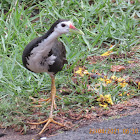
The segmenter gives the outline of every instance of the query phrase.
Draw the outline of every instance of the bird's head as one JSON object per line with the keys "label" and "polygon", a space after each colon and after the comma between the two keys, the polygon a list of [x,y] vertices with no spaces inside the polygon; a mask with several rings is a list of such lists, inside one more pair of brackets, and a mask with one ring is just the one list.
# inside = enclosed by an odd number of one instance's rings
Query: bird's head
{"label": "bird's head", "polygon": [[70,32],[79,34],[84,35],[84,33],[80,30],[76,28],[70,20],[58,19],[60,20],[58,20],[53,24],[55,24],[54,31],[55,31],[61,34],[65,33],[69,33]]}

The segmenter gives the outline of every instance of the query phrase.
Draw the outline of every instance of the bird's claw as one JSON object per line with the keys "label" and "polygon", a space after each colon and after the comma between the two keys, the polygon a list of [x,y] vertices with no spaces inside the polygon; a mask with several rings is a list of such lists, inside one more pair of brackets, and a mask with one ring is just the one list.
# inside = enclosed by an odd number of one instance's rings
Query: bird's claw
{"label": "bird's claw", "polygon": [[49,124],[49,123],[53,122],[52,123],[62,126],[66,126],[65,125],[56,121],[51,117],[49,117],[49,118],[43,121],[37,123],[33,122],[35,123],[30,123],[29,121],[29,124],[34,125],[38,125],[46,123],[42,129],[39,133],[38,135],[41,135],[45,130]]}

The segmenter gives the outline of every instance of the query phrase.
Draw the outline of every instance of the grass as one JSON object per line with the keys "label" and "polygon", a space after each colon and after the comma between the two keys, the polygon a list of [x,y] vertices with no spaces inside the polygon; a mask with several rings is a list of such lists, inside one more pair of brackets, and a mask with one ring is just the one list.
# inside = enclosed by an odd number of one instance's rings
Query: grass
{"label": "grass", "polygon": [[[58,91],[59,96],[60,96],[64,99],[58,102],[58,108],[62,108],[64,111],[78,106],[79,109],[93,106],[99,104],[95,101],[100,94],[111,94],[113,102],[116,103],[129,98],[127,95],[119,96],[119,94],[127,92],[134,93],[129,97],[140,95],[137,85],[129,85],[123,88],[116,84],[111,83],[107,86],[100,84],[97,90],[89,91],[87,90],[88,82],[88,76],[76,77],[78,80],[78,85],[73,82],[71,78],[73,75],[72,71],[77,66],[85,66],[90,73],[94,69],[110,78],[114,73],[117,77],[130,76],[136,79],[139,75],[139,67],[132,67],[128,70],[123,72],[115,73],[110,72],[111,65],[123,65],[127,66],[129,60],[133,61],[140,58],[140,50],[136,50],[133,57],[127,57],[127,52],[131,52],[132,49],[140,43],[139,37],[140,31],[139,14],[140,2],[137,0],[133,1],[117,0],[114,2],[110,0],[97,0],[89,2],[85,0],[67,1],[60,0],[56,2],[55,0],[43,0],[39,2],[35,0],[30,1],[11,1],[9,0],[5,1],[1,1],[0,8],[1,6],[0,25],[0,124],[4,127],[16,125],[23,126],[26,131],[27,127],[25,121],[29,117],[39,120],[39,117],[32,113],[33,109],[32,109],[30,96],[38,98],[46,98],[45,92],[50,93],[50,77],[46,74],[37,74],[30,72],[23,67],[21,58],[24,48],[31,40],[47,31],[51,25],[53,23],[59,18],[70,19],[74,22],[76,27],[83,30],[86,36],[70,35],[62,35],[61,41],[64,43],[67,51],[68,66],[64,67],[63,71],[59,72],[56,77],[56,85],[57,89],[62,89],[66,87],[71,90],[71,93],[67,95],[63,95]],[[125,58],[112,59],[108,57],[104,60],[92,65],[85,59],[89,56],[98,56],[111,49],[109,48],[112,44],[114,45],[113,54],[119,55],[120,54],[125,54]],[[90,86],[94,89],[99,82],[99,79],[94,79],[90,78],[91,82]],[[40,112],[48,114],[50,110],[46,110],[45,104],[40,110]]]}

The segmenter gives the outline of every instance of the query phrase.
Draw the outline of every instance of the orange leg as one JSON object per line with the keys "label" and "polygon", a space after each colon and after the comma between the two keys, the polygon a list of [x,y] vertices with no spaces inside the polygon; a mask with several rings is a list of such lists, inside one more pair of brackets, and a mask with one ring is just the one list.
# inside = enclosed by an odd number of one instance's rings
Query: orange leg
{"label": "orange leg", "polygon": [[55,76],[51,76],[52,81],[51,88],[51,108],[49,118],[44,121],[43,121],[36,123],[28,123],[31,124],[37,125],[41,124],[46,123],[43,128],[39,133],[40,136],[45,130],[49,124],[51,122],[61,126],[65,126],[64,125],[60,123],[55,121],[54,119],[53,121],[53,108],[57,107],[56,106],[55,101],[56,94],[55,81]]}

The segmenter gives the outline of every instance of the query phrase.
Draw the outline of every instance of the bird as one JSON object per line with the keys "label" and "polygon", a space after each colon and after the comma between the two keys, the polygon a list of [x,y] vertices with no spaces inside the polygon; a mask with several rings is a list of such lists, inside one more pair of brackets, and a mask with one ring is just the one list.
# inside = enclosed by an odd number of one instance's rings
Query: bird
{"label": "bird", "polygon": [[58,122],[53,119],[53,112],[56,107],[57,107],[55,101],[56,93],[55,80],[55,76],[58,72],[62,70],[63,66],[68,63],[66,57],[66,51],[65,47],[62,42],[58,40],[58,36],[59,37],[63,34],[70,33],[68,32],[74,33],[81,34],[79,35],[84,35],[84,34],[81,30],[76,28],[73,24],[73,22],[67,19],[59,19],[54,23],[53,23],[49,30],[43,35],[32,40],[25,48],[22,55],[22,61],[25,68],[32,72],[37,73],[43,73],[45,72],[49,74],[51,78],[51,95],[49,99],[50,99],[51,103],[51,107],[50,111],[49,118],[44,121],[38,122],[34,122],[29,124],[33,124],[37,125],[46,123],[42,129],[39,133],[40,136],[45,130],[48,127],[49,123],[53,123],[61,126],[65,126],[63,124]]}

